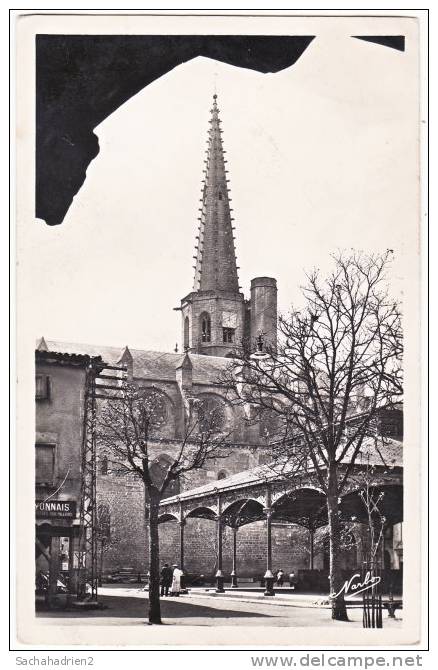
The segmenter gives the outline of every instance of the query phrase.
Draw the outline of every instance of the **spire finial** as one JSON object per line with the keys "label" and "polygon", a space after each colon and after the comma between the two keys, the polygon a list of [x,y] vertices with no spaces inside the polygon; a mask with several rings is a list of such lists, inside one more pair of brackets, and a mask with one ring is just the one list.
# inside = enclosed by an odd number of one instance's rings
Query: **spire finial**
{"label": "spire finial", "polygon": [[199,233],[197,237],[195,264],[194,291],[213,290],[221,290],[239,294],[239,289],[230,202],[228,171],[226,170],[221,128],[217,103],[217,92],[213,96],[213,105],[211,110],[210,125],[207,155],[204,172],[205,176],[203,186],[199,220]]}

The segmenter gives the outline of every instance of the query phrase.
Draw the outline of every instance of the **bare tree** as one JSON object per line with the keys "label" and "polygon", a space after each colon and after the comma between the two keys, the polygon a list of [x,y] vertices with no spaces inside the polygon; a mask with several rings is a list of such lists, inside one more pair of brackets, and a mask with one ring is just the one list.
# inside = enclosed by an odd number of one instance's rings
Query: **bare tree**
{"label": "bare tree", "polygon": [[[291,477],[311,471],[326,495],[330,545],[330,589],[332,594],[337,594],[343,584],[340,563],[341,542],[340,497],[348,482],[364,440],[367,436],[376,432],[383,408],[391,408],[401,397],[403,388],[401,359],[403,347],[399,304],[388,295],[386,273],[393,253],[389,250],[381,255],[366,255],[361,252],[339,253],[333,256],[334,270],[326,279],[322,279],[318,269],[307,275],[306,285],[302,289],[304,307],[292,310],[289,315],[279,319],[280,341],[277,348],[263,348],[263,333],[258,339],[257,350],[253,355],[242,347],[226,374],[226,381],[232,388],[235,402],[240,402],[260,417],[269,413],[276,419],[271,421],[270,438],[273,459],[278,471]],[[340,620],[348,620],[344,599],[342,594],[332,599],[332,618]]]}
{"label": "bare tree", "polygon": [[[383,624],[382,615],[382,599],[384,571],[384,552],[385,544],[384,535],[387,519],[384,513],[385,492],[375,486],[375,465],[370,462],[369,453],[364,466],[352,477],[359,489],[359,495],[365,515],[364,519],[367,529],[367,535],[366,550],[363,557],[363,579],[369,583],[371,588],[363,592],[363,627],[371,627],[382,628]],[[388,467],[382,454],[385,441],[384,436],[374,436],[374,442],[383,464]]]}
{"label": "bare tree", "polygon": [[154,457],[149,444],[164,423],[161,394],[151,389],[130,384],[124,388],[122,396],[118,399],[104,400],[98,414],[97,438],[99,447],[110,454],[112,465],[139,478],[143,484],[145,495],[145,529],[149,526],[149,623],[161,624],[161,617],[159,587],[160,576],[159,563],[159,502],[165,497],[172,483],[191,471],[201,469],[207,461],[226,457],[231,452],[230,433],[223,432],[223,426],[220,420],[221,407],[205,409],[201,401],[194,398],[187,399],[183,435],[173,446],[171,461],[159,475],[153,469]]}

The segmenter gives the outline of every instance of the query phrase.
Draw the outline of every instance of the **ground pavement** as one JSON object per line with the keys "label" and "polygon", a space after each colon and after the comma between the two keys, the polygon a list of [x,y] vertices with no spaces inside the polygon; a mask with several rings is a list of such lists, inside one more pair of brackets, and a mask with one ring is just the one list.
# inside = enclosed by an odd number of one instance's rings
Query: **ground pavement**
{"label": "ground pavement", "polygon": [[[326,597],[315,595],[297,594],[284,592],[270,598],[255,590],[228,591],[224,594],[216,594],[214,589],[192,589],[189,593],[175,597],[162,598],[161,608],[163,623],[168,625],[189,626],[230,626],[317,627],[322,626],[362,628],[362,608],[348,608],[349,622],[332,621],[330,608],[326,604]],[[107,585],[99,589],[99,600],[106,608],[101,610],[37,612],[39,622],[53,623],[55,617],[58,625],[79,625],[86,622],[87,625],[143,625],[147,622],[148,593],[137,586],[117,585],[111,586]],[[383,617],[383,628],[399,629],[402,622],[402,613],[396,612],[396,619],[390,619],[385,611]]]}

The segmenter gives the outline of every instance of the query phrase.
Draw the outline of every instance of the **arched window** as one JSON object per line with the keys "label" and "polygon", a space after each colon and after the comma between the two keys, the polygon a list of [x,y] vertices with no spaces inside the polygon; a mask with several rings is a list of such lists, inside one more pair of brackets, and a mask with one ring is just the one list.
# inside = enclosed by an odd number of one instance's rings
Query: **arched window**
{"label": "arched window", "polygon": [[184,320],[184,349],[190,348],[189,347],[189,318],[187,315]]}
{"label": "arched window", "polygon": [[225,403],[218,398],[213,396],[214,397],[203,397],[198,409],[199,425],[200,432],[207,433],[217,433],[224,432],[226,428],[227,422]]}
{"label": "arched window", "polygon": [[101,460],[100,470],[100,474],[103,475],[107,475],[108,473],[108,460],[107,456],[103,456]]}
{"label": "arched window", "polygon": [[226,479],[228,475],[227,474],[225,470],[221,470],[218,474],[217,476],[217,480],[219,480]]}
{"label": "arched window", "polygon": [[145,390],[144,402],[145,408],[149,421],[149,427],[150,435],[154,435],[161,434],[167,423],[168,417],[168,413],[166,397],[162,392],[154,388]]}
{"label": "arched window", "polygon": [[211,342],[211,321],[210,316],[207,312],[202,313],[200,318],[201,322],[201,338],[202,342]]}

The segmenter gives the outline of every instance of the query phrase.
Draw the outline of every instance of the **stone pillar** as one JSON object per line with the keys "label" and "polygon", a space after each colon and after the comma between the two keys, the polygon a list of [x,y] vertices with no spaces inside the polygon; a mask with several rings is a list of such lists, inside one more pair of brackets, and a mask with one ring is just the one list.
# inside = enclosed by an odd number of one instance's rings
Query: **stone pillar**
{"label": "stone pillar", "polygon": [[216,580],[217,584],[216,588],[216,592],[220,593],[224,593],[224,577],[222,569],[222,562],[223,528],[223,521],[221,516],[222,508],[220,494],[218,497],[218,513],[216,522],[217,526],[217,546],[218,564],[218,568],[216,574]]}
{"label": "stone pillar", "polygon": [[266,517],[266,572],[264,576],[265,582],[265,589],[264,596],[276,596],[273,588],[274,580],[274,576],[272,572],[272,540],[271,533],[272,515],[270,491],[268,488],[266,495],[266,500],[267,504],[264,510]]}
{"label": "stone pillar", "polygon": [[[180,547],[179,546],[180,561],[179,559],[180,564],[180,568],[183,573],[184,571],[184,533],[185,523],[186,523],[181,514],[181,519],[178,523],[179,527],[179,541]],[[185,575],[183,574],[181,577],[181,592],[185,593],[187,592],[186,587]]]}
{"label": "stone pillar", "polygon": [[309,567],[312,571],[314,568],[314,532],[313,528],[309,528]]}
{"label": "stone pillar", "polygon": [[180,556],[180,568],[183,572],[184,570],[184,534],[185,520],[182,519],[182,520],[178,522],[179,528],[179,536],[180,552],[179,550]]}
{"label": "stone pillar", "polygon": [[233,559],[231,577],[231,588],[238,588],[237,573],[237,534],[238,528],[234,526],[232,530],[233,532]]}

